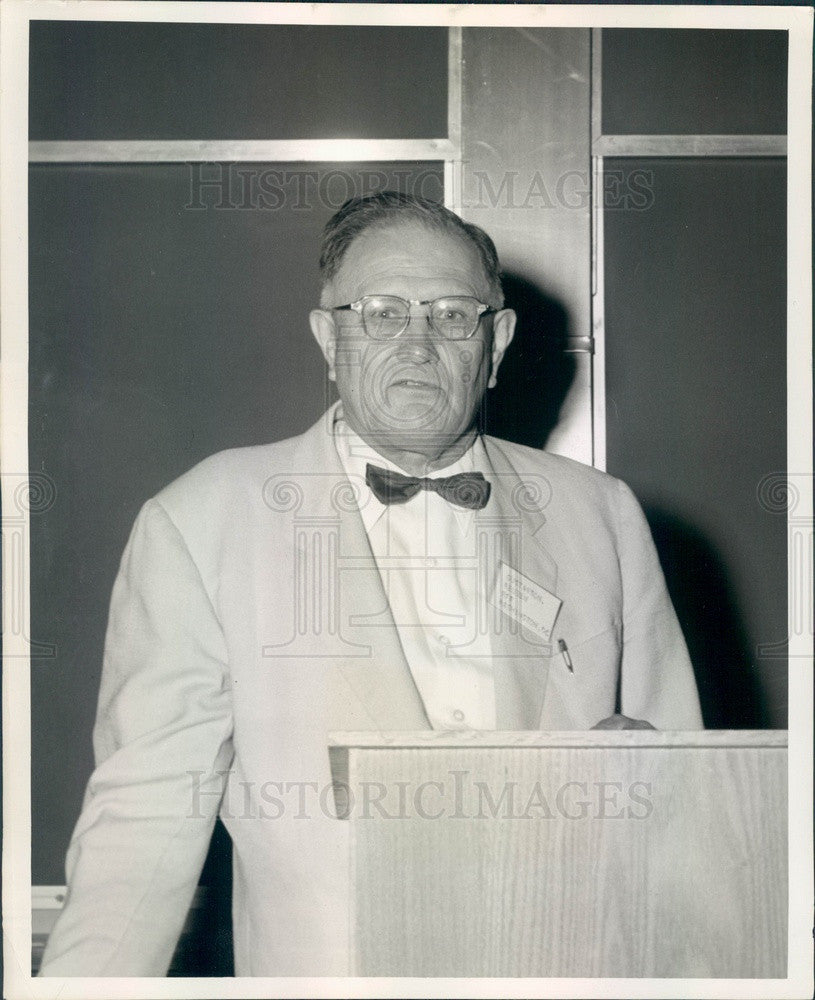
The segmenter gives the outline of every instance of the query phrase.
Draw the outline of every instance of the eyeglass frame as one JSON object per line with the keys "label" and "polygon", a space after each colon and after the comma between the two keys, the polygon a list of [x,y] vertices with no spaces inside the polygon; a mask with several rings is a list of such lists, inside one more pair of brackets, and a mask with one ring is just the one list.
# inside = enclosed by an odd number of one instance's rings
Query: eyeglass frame
{"label": "eyeglass frame", "polygon": [[[431,300],[411,300],[389,293],[366,295],[351,303],[331,307],[333,311],[355,311],[360,317],[366,337],[374,342],[385,343],[399,339],[408,327],[412,318],[410,311],[411,306],[427,305],[431,307],[428,311],[426,318],[431,329],[446,342],[462,341],[471,339],[476,333],[483,317],[490,314],[494,314],[500,311],[482,302],[473,296],[452,294],[439,296]],[[465,299],[475,302],[478,308],[478,313],[472,331],[465,337],[450,338],[446,336],[435,327],[432,316],[432,307],[435,303],[445,299]],[[365,302],[377,298],[397,299],[408,307],[403,327],[394,336],[385,338],[375,338],[369,334],[363,311]]]}

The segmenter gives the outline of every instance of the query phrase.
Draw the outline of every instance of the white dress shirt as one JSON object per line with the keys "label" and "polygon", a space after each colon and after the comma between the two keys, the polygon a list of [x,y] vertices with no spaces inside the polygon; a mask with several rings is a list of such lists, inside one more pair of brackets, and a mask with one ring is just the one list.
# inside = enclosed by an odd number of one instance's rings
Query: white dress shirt
{"label": "white dress shirt", "polygon": [[[405,504],[381,504],[364,481],[368,463],[406,474],[368,445],[339,417],[334,426],[334,442],[346,474],[355,488],[359,509],[409,667],[433,729],[494,729],[496,724],[494,683],[486,590],[492,581],[481,581],[476,546],[475,511],[455,506],[432,491],[421,490]],[[488,480],[492,471],[483,443],[478,436],[472,447],[451,466],[433,472],[430,478],[445,477],[464,472],[481,471]]]}

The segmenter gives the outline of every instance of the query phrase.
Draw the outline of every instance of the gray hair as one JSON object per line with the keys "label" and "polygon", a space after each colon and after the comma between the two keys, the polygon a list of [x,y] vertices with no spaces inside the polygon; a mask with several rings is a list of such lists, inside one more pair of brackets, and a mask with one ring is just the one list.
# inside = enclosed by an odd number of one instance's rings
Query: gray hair
{"label": "gray hair", "polygon": [[465,221],[439,203],[409,194],[386,190],[366,197],[357,197],[347,200],[326,224],[323,232],[319,264],[324,288],[334,279],[352,242],[367,229],[415,220],[428,228],[460,236],[476,249],[487,279],[491,301],[487,304],[500,309],[503,305],[500,265],[494,242],[483,229]]}

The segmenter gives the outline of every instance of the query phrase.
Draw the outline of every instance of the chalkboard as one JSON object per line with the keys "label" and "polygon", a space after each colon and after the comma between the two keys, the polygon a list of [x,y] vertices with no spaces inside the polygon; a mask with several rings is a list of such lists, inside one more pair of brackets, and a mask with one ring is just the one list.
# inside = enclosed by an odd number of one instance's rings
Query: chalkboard
{"label": "chalkboard", "polygon": [[697,671],[707,725],[731,728],[786,727],[787,547],[786,515],[766,503],[762,486],[768,476],[786,472],[786,163],[779,159],[712,159],[606,159],[606,173],[618,176],[618,191],[639,191],[639,201],[619,199],[605,210],[606,371],[607,469],[629,483],[646,506],[674,600]]}
{"label": "chalkboard", "polygon": [[602,32],[602,131],[607,134],[712,134],[786,133],[787,33],[782,31],[695,29],[607,29]]}
{"label": "chalkboard", "polygon": [[305,430],[334,398],[321,355],[308,329],[308,312],[319,300],[317,259],[320,229],[345,197],[388,186],[441,198],[444,170],[441,163],[289,164],[239,164],[190,165],[36,166],[30,170],[30,378],[29,441],[31,469],[49,476],[57,493],[52,507],[31,517],[31,613],[33,638],[56,645],[56,657],[32,660],[33,883],[62,884],[65,851],[92,765],[91,742],[109,597],[121,553],[139,506],[161,487],[206,456],[222,449],[280,439]]}
{"label": "chalkboard", "polygon": [[423,27],[196,24],[72,21],[33,21],[30,30],[30,138],[41,140],[119,139],[185,139],[430,138],[447,135],[447,29]]}

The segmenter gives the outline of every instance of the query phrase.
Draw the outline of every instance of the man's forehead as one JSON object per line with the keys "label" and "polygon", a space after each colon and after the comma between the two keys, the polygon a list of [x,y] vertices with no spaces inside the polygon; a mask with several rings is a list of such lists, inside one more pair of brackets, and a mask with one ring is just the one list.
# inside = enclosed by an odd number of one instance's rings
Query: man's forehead
{"label": "man's forehead", "polygon": [[486,291],[487,278],[481,258],[476,248],[465,236],[446,230],[424,225],[418,222],[395,222],[370,228],[355,238],[347,250],[335,280],[336,286],[347,287],[378,277],[406,278],[452,280]]}

